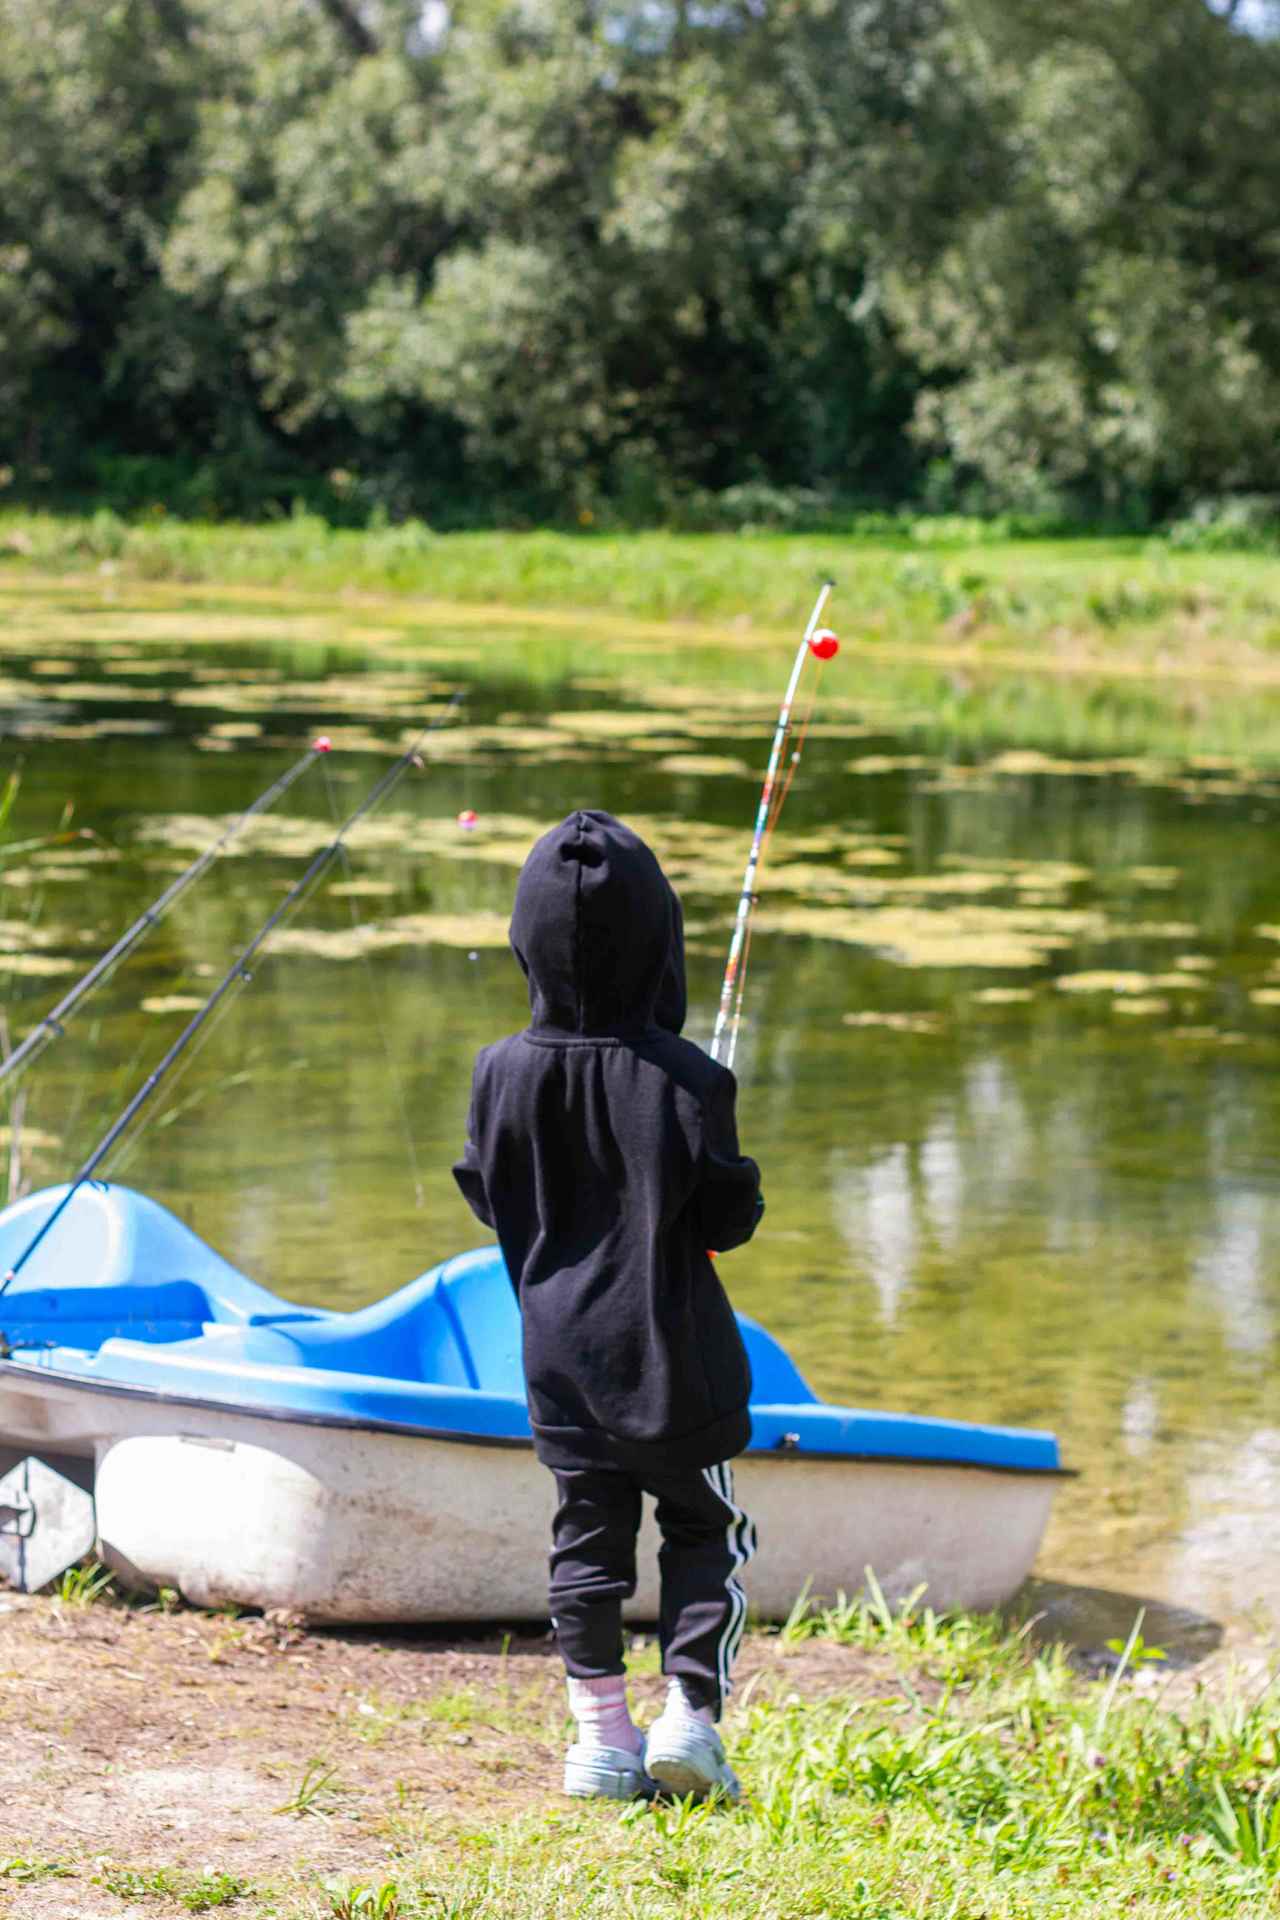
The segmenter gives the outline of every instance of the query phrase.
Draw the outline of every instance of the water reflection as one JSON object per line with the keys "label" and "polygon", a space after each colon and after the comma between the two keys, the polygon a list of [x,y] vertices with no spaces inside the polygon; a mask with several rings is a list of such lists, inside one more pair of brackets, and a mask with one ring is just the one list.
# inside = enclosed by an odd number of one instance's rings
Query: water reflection
{"label": "water reflection", "polygon": [[932,1238],[947,1252],[953,1251],[960,1236],[963,1189],[963,1176],[960,1152],[951,1116],[936,1116],[919,1148],[919,1163],[925,1210]]}
{"label": "water reflection", "polygon": [[[1204,1242],[1193,1263],[1193,1285],[1210,1293],[1219,1303],[1226,1346],[1240,1353],[1259,1354],[1269,1349],[1274,1324],[1267,1300],[1264,1254],[1275,1251],[1275,1235],[1266,1231],[1273,1208],[1264,1195],[1246,1190],[1217,1193],[1213,1205],[1215,1220],[1211,1236]],[[1276,1270],[1274,1257],[1267,1263],[1273,1275]]]}
{"label": "water reflection", "polygon": [[901,1142],[861,1167],[849,1163],[847,1154],[833,1156],[831,1193],[834,1216],[848,1252],[853,1278],[868,1277],[875,1293],[883,1325],[892,1328],[896,1321],[899,1304],[909,1286],[915,1266],[917,1241],[912,1173],[907,1147]]}

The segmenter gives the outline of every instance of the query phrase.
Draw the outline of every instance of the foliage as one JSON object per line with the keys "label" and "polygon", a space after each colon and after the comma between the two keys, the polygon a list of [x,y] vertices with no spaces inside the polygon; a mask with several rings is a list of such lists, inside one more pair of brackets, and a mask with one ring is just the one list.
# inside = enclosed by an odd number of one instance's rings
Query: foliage
{"label": "foliage", "polygon": [[272,1811],[281,1814],[291,1813],[296,1817],[312,1816],[327,1820],[334,1807],[346,1790],[335,1768],[322,1759],[317,1758],[308,1763],[295,1790],[288,1800]]}
{"label": "foliage", "polygon": [[65,1863],[50,1861],[38,1861],[24,1856],[14,1856],[0,1859],[0,1879],[24,1883],[33,1883],[48,1879],[74,1877],[75,1869]]}
{"label": "foliage", "polygon": [[1250,550],[1280,552],[1280,494],[1241,494],[1195,501],[1185,515],[1174,522],[1167,533],[1170,544],[1179,548],[1208,551]]}
{"label": "foliage", "polygon": [[221,1870],[206,1869],[193,1878],[169,1868],[139,1870],[106,1862],[93,1878],[97,1884],[120,1899],[135,1901],[148,1898],[174,1901],[188,1912],[201,1913],[233,1905],[250,1892],[249,1884],[239,1877]]}
{"label": "foliage", "polygon": [[357,1884],[345,1889],[335,1887],[330,1891],[331,1909],[334,1920],[400,1920],[403,1911],[398,1887],[395,1882],[387,1881],[377,1885]]}
{"label": "foliage", "polygon": [[[1159,504],[1198,490],[1274,489],[1280,478],[1280,330],[1268,287],[1274,268],[1272,207],[1280,184],[1280,143],[1265,133],[1280,67],[1280,43],[1190,0],[951,0],[930,93],[923,104],[916,158],[898,206],[898,239],[885,256],[887,304],[929,379],[917,407],[917,429],[925,444],[979,482],[978,498],[1018,502],[1136,498]],[[1205,100],[1232,101],[1228,119],[1204,111]]]}
{"label": "foliage", "polygon": [[57,1587],[57,1597],[65,1605],[76,1608],[87,1607],[105,1598],[113,1598],[114,1574],[96,1561],[91,1560],[68,1568],[62,1575]]}
{"label": "foliage", "polygon": [[943,510],[1107,511],[1141,521],[1199,494],[1246,495],[1280,487],[1280,326],[1272,293],[1280,143],[1271,109],[1280,55],[1269,12],[1176,0],[792,0],[787,6],[504,4],[259,0],[69,0],[52,14],[31,0],[0,0],[0,411],[0,485],[190,515],[281,513],[296,499],[339,523],[424,512],[441,524],[500,515],[690,525],[796,525],[835,498],[918,499]]}

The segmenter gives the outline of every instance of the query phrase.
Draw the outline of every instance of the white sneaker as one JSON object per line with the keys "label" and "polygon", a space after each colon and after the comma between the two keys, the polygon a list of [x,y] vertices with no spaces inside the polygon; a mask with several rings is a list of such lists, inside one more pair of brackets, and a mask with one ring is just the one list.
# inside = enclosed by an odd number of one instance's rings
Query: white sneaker
{"label": "white sneaker", "polygon": [[649,1729],[644,1756],[645,1770],[658,1787],[675,1796],[702,1799],[718,1794],[735,1803],[740,1797],[742,1787],[728,1763],[716,1728],[694,1721],[668,1719],[664,1714]]}
{"label": "white sneaker", "polygon": [[622,1801],[653,1798],[655,1791],[654,1783],[645,1770],[643,1757],[625,1749],[584,1745],[579,1743],[570,1747],[565,1759],[564,1792],[575,1797],[600,1797]]}

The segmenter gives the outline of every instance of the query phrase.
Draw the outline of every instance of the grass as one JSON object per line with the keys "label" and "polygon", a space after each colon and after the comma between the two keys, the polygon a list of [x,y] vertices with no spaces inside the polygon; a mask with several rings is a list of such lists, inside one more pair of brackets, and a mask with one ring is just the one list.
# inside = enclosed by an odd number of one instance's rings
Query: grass
{"label": "grass", "polygon": [[58,1583],[57,1594],[63,1605],[78,1608],[88,1607],[102,1599],[114,1597],[114,1575],[96,1560],[77,1564],[64,1571]]}
{"label": "grass", "polygon": [[1157,539],[987,540],[978,522],[917,522],[901,535],[696,534],[435,533],[419,523],[364,531],[334,528],[311,515],[260,526],[199,524],[153,516],[130,524],[109,513],[78,517],[12,512],[0,514],[0,551],[11,563],[56,572],[100,566],[136,579],[277,587],[328,594],[350,589],[519,608],[574,608],[662,620],[740,621],[792,628],[808,610],[819,578],[835,571],[846,614],[898,639],[925,639],[949,623],[955,638],[981,628],[1020,637],[1045,636],[1056,626],[1126,637],[1190,620],[1203,633],[1222,617],[1270,648],[1280,650],[1280,562],[1266,555],[1187,553]]}
{"label": "grass", "polygon": [[68,1864],[54,1861],[42,1861],[22,1856],[14,1856],[0,1859],[0,1880],[23,1884],[39,1883],[46,1880],[75,1877],[75,1868]]}
{"label": "grass", "polygon": [[108,1893],[124,1901],[154,1899],[176,1904],[187,1912],[202,1913],[234,1905],[250,1893],[250,1885],[236,1876],[209,1869],[194,1877],[169,1868],[139,1870],[104,1863],[93,1882]]}
{"label": "grass", "polygon": [[1175,1701],[1132,1681],[1123,1657],[1106,1683],[1083,1681],[1059,1648],[1040,1652],[988,1620],[943,1620],[919,1608],[892,1616],[877,1597],[793,1617],[782,1638],[820,1637],[890,1652],[904,1664],[898,1682],[871,1699],[750,1701],[733,1719],[731,1746],[751,1791],[741,1807],[565,1808],[561,1803],[501,1826],[462,1822],[418,1844],[394,1878],[333,1887],[283,1908],[288,1914],[477,1920],[536,1913],[544,1920],[754,1915],[760,1920],[906,1920],[907,1916],[1002,1920],[1034,1915],[1259,1915],[1280,1905],[1280,1701],[1272,1687],[1253,1697],[1214,1699],[1183,1683]]}
{"label": "grass", "polygon": [[459,1732],[478,1725],[510,1732],[517,1736],[535,1730],[559,1733],[565,1720],[559,1702],[549,1725],[540,1688],[517,1693],[505,1685],[487,1691],[473,1685],[436,1691],[418,1701],[399,1703],[368,1694],[358,1701],[345,1731],[367,1745],[376,1745],[396,1731],[414,1730],[426,1741],[439,1731]]}
{"label": "grass", "polygon": [[910,1916],[1151,1915],[1255,1915],[1274,1908],[1280,1888],[1280,1702],[1271,1688],[1256,1698],[1213,1700],[1185,1688],[1174,1704],[1131,1684],[1121,1664],[1105,1684],[1081,1680],[1060,1649],[1038,1652],[988,1621],[944,1621],[925,1613],[887,1622],[873,1603],[809,1617],[813,1633],[891,1650],[911,1666],[877,1698],[749,1703],[735,1718],[730,1740],[751,1794],[737,1810],[681,1804],[624,1810],[557,1805],[502,1826],[461,1823],[425,1843],[393,1879],[327,1889],[321,1901],[287,1906],[289,1914],[451,1915],[458,1920],[536,1913],[545,1920],[755,1914],[758,1920],[898,1920]]}
{"label": "grass", "polygon": [[298,1784],[291,1796],[273,1811],[277,1814],[291,1814],[299,1819],[309,1816],[324,1819],[330,1816],[347,1790],[336,1769],[322,1758],[317,1758],[308,1763]]}

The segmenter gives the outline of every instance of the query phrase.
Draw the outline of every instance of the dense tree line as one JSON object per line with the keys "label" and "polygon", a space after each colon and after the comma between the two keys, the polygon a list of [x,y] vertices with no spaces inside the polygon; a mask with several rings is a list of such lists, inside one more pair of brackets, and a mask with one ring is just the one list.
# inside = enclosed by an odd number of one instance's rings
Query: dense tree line
{"label": "dense tree line", "polygon": [[1266,0],[712,0],[612,5],[572,0],[96,0],[0,0],[0,462],[18,484],[180,495],[169,504],[248,510],[312,485],[351,510],[470,514],[495,501],[535,511],[660,515],[725,488],[809,489],[830,496],[1159,512],[1193,494],[1280,490],[1280,47]]}

